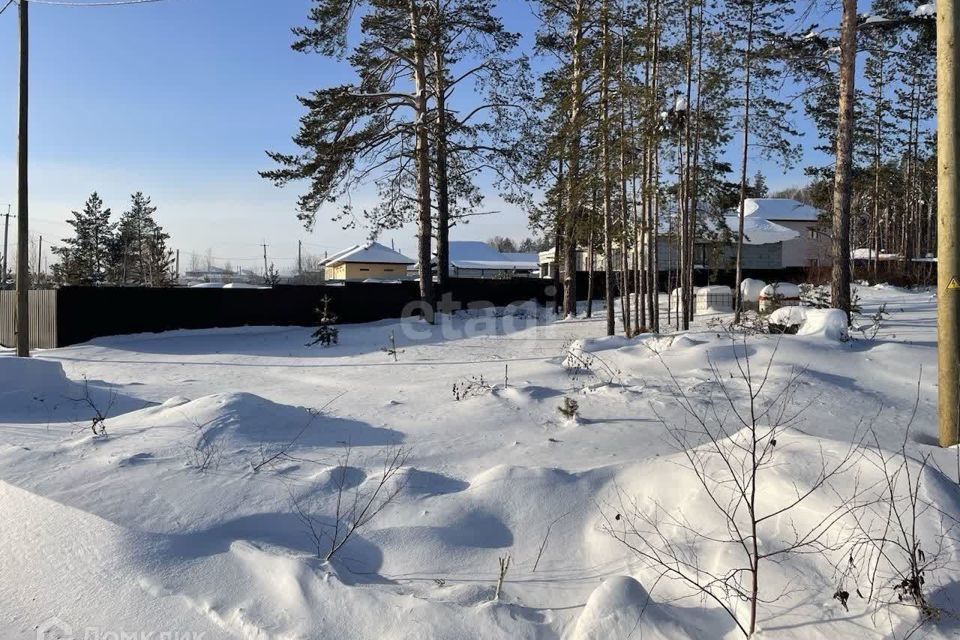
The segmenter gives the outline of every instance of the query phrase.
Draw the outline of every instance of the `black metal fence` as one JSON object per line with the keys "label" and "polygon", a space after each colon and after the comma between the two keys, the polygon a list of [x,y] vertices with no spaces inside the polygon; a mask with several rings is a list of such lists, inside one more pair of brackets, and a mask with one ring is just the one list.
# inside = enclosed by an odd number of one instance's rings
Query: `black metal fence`
{"label": "black metal fence", "polygon": [[[49,348],[71,345],[103,336],[184,329],[249,326],[311,326],[317,322],[316,311],[324,296],[329,296],[331,311],[344,323],[366,322],[399,317],[419,300],[418,282],[396,283],[345,283],[341,285],[299,286],[279,286],[269,289],[89,287],[66,287],[48,292],[56,327],[52,340],[34,346]],[[473,279],[451,279],[445,303],[441,301],[441,311],[485,305],[501,306],[534,300],[541,304],[549,304],[556,293],[552,281],[537,279],[490,280]],[[4,346],[12,346],[12,337],[2,339]]]}
{"label": "black metal fence", "polygon": [[[399,317],[419,300],[418,282],[405,281],[397,283],[372,283],[350,282],[338,285],[280,286],[269,289],[90,287],[68,287],[36,293],[36,302],[45,306],[31,314],[44,319],[48,330],[31,332],[31,345],[41,348],[67,346],[103,336],[185,329],[249,326],[313,326],[317,319],[316,311],[324,295],[331,298],[331,311],[344,323],[368,322]],[[440,300],[440,311],[475,306],[479,304],[499,306],[532,300],[551,306],[562,294],[553,280],[524,278],[504,280],[459,278],[450,280],[447,301]],[[0,298],[0,328],[10,325],[10,331],[0,331],[0,345],[13,347],[12,327],[14,308],[11,290],[6,304]],[[577,298],[586,300],[589,274],[577,273]],[[603,273],[595,273],[593,297],[601,300],[605,294]],[[733,275],[723,272],[710,277],[711,283],[733,284]],[[668,274],[660,273],[659,289],[663,290],[670,284]],[[771,272],[744,272],[745,277],[769,277]],[[706,274],[697,273],[697,284],[706,284]],[[614,279],[615,295],[619,295],[619,283]]]}

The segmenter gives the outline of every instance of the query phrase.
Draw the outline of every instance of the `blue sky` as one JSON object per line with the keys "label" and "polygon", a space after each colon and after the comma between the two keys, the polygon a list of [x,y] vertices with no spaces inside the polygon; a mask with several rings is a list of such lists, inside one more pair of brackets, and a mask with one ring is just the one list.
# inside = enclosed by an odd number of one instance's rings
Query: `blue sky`
{"label": "blue sky", "polygon": [[[168,0],[140,6],[79,8],[35,4],[31,6],[31,231],[48,242],[67,236],[69,211],[80,208],[90,191],[97,190],[118,217],[134,191],[145,191],[159,208],[158,219],[172,235],[172,246],[181,250],[181,266],[189,265],[189,254],[212,250],[213,255],[236,264],[262,269],[261,242],[267,242],[269,258],[285,268],[292,265],[299,239],[312,254],[335,250],[365,238],[364,230],[347,231],[322,216],[312,233],[305,232],[295,216],[296,186],[281,190],[258,177],[257,170],[271,167],[264,149],[288,150],[301,110],[294,96],[350,78],[346,63],[291,51],[291,26],[305,22],[308,0]],[[15,200],[17,41],[15,6],[0,16],[0,87],[0,153],[0,214]],[[455,230],[453,239],[485,239],[493,235],[526,236],[526,217],[489,192],[487,207],[502,211]],[[505,0],[502,8],[510,29],[531,33],[536,24],[523,0]],[[774,166],[763,168],[773,188],[802,183],[799,168],[786,175]],[[415,249],[412,227],[383,236],[411,255]],[[372,203],[373,193],[354,193],[354,203]]]}

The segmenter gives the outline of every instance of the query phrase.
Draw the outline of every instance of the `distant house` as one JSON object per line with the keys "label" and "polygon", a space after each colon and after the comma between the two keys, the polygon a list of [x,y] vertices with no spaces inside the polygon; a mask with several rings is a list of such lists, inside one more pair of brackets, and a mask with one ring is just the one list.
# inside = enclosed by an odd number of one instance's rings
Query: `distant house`
{"label": "distant house", "polygon": [[249,270],[243,269],[237,270],[212,265],[202,268],[187,270],[180,282],[188,285],[204,283],[226,284],[235,283],[258,283],[263,281],[262,275],[257,274]]}
{"label": "distant house", "polygon": [[758,218],[769,221],[797,232],[797,237],[783,242],[780,263],[781,268],[828,266],[832,263],[830,242],[828,237],[820,229],[818,223],[821,212],[815,208],[792,199],[780,198],[750,198],[745,200],[744,207],[745,220]]}
{"label": "distant house", "polygon": [[[777,270],[792,266],[784,264],[784,252],[787,245],[801,240],[799,231],[760,216],[745,216],[744,227],[743,268],[754,270]],[[699,270],[731,270],[735,268],[736,254],[736,240],[729,241],[719,240],[714,236],[723,231],[720,238],[736,238],[739,228],[738,215],[731,215],[724,218],[723,223],[727,229],[707,219],[705,226],[713,233],[696,240],[694,255],[695,267]],[[679,255],[676,236],[668,223],[662,220],[657,241],[657,261],[660,272],[676,270],[679,265]],[[539,253],[540,271],[541,277],[552,278],[557,273],[553,250]],[[577,249],[577,271],[588,271],[589,257],[585,250]],[[621,264],[619,244],[613,243],[613,269],[620,270]],[[605,270],[604,256],[599,252],[593,258],[594,272]],[[628,260],[632,264],[633,258],[632,254]]]}
{"label": "distant house", "polygon": [[376,242],[355,245],[328,257],[321,263],[324,269],[325,281],[361,281],[369,279],[392,280],[406,278],[408,266],[414,264],[415,261],[390,248]]}
{"label": "distant house", "polygon": [[450,241],[449,246],[449,271],[452,278],[488,278],[537,277],[540,269],[537,253],[504,253],[483,242],[477,241]]}

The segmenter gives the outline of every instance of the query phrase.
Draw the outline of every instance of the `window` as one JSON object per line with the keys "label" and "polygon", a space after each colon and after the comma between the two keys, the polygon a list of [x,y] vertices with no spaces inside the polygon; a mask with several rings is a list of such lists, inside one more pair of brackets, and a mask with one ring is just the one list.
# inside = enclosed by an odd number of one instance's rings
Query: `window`
{"label": "window", "polygon": [[360,269],[359,267],[359,271],[364,272],[369,272],[370,270],[369,268],[365,268],[361,267]]}
{"label": "window", "polygon": [[810,239],[817,239],[818,235],[819,235],[816,229],[812,228],[808,228],[808,234]]}
{"label": "window", "polygon": [[382,270],[386,273],[391,273],[395,270],[392,268],[385,268]]}

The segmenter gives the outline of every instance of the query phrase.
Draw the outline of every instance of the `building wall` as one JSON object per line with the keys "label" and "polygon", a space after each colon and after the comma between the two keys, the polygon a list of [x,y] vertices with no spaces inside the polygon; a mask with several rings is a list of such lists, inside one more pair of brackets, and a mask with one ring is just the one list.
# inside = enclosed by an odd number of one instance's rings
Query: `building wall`
{"label": "building wall", "polygon": [[402,279],[407,275],[407,266],[400,264],[356,263],[342,263],[325,267],[325,280],[364,280],[369,278]]}
{"label": "building wall", "polygon": [[536,272],[521,271],[501,269],[480,269],[458,268],[452,265],[450,277],[461,278],[505,279],[514,278],[539,277]]}
{"label": "building wall", "polygon": [[[784,243],[771,243],[760,245],[744,244],[743,249],[743,269],[773,270],[794,266],[808,267],[806,260],[797,264],[786,264]],[[694,259],[698,269],[719,270],[730,270],[736,267],[736,244],[722,245],[707,243],[697,243]],[[657,256],[658,268],[661,272],[678,270],[679,265],[679,253],[676,244],[660,236],[657,245]],[[541,277],[552,277],[556,266],[552,259],[552,255],[541,256]],[[586,272],[588,263],[585,252],[578,252],[578,271]],[[602,272],[604,268],[603,256],[598,254],[595,258],[594,272]],[[614,250],[614,271],[620,270],[619,254]],[[821,255],[814,250],[819,246],[814,243],[814,247],[809,250],[811,255]],[[806,243],[799,248],[807,255],[808,247]],[[632,254],[629,260],[632,266]]]}
{"label": "building wall", "polygon": [[827,266],[831,264],[830,240],[825,234],[816,232],[817,223],[805,221],[773,221],[777,224],[791,229],[800,233],[799,237],[783,243],[783,267],[805,267],[812,266],[812,260],[819,266]]}

